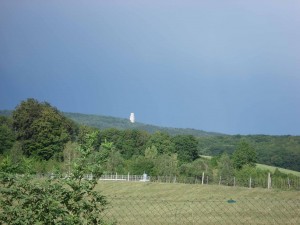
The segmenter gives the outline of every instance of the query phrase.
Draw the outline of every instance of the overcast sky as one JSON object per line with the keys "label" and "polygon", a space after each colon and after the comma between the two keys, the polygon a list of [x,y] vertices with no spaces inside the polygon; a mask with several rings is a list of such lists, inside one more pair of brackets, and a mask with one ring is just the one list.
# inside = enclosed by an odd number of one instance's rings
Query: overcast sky
{"label": "overcast sky", "polygon": [[171,127],[193,128],[230,134],[251,134],[300,135],[300,0],[253,0],[249,1],[189,0],[154,0],[148,1],[132,0],[63,0],[42,1],[38,0],[0,0],[0,109],[14,109],[21,101],[31,97],[39,100],[48,102],[62,111],[114,116],[128,119],[131,112],[135,113],[138,122]]}

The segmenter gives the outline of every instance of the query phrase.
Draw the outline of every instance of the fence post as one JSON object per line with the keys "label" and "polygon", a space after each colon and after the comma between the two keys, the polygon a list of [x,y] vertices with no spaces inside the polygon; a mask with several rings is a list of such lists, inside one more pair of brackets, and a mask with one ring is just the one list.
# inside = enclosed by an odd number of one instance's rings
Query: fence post
{"label": "fence post", "polygon": [[221,177],[220,175],[219,184],[220,186],[221,184]]}
{"label": "fence post", "polygon": [[236,186],[236,182],[235,177],[233,178],[234,184],[234,188]]}
{"label": "fence post", "polygon": [[290,180],[288,176],[288,187],[290,190]]}
{"label": "fence post", "polygon": [[272,188],[271,187],[271,175],[272,174],[268,173],[268,189]]}
{"label": "fence post", "polygon": [[202,186],[204,183],[204,171],[202,174]]}
{"label": "fence post", "polygon": [[249,183],[249,187],[251,190],[252,184],[252,178],[250,176]]}

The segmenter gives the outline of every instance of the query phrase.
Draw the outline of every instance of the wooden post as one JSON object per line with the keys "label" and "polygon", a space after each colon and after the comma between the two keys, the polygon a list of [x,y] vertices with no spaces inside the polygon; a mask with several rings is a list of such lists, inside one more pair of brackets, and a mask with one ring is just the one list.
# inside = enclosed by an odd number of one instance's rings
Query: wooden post
{"label": "wooden post", "polygon": [[221,184],[221,177],[220,175],[219,184],[220,186]]}
{"label": "wooden post", "polygon": [[234,176],[233,180],[234,178],[234,188],[236,185],[236,181]]}
{"label": "wooden post", "polygon": [[272,174],[268,173],[268,189],[272,188],[271,187],[271,175]]}
{"label": "wooden post", "polygon": [[252,184],[252,178],[250,176],[249,183],[249,187],[251,190]]}
{"label": "wooden post", "polygon": [[290,190],[290,179],[288,177],[288,187]]}
{"label": "wooden post", "polygon": [[204,171],[202,174],[202,186],[204,183]]}

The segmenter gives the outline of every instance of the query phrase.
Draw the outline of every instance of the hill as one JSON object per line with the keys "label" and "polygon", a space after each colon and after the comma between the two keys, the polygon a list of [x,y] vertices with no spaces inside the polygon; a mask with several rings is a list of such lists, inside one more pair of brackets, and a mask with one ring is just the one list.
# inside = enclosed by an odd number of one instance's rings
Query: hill
{"label": "hill", "polygon": [[108,116],[94,115],[83,114],[77,113],[64,113],[67,117],[71,119],[80,124],[91,126],[99,129],[114,128],[122,130],[130,129],[134,129],[148,131],[149,133],[153,133],[157,131],[165,132],[171,135],[179,135],[181,134],[199,136],[215,136],[224,135],[224,134],[212,132],[206,132],[206,131],[187,128],[179,128],[163,127],[152,125],[136,122],[137,123],[132,123],[127,119]]}
{"label": "hill", "polygon": [[[201,130],[186,128],[179,128],[163,127],[152,125],[136,122],[137,123],[132,123],[127,119],[114,117],[110,116],[96,115],[76,113],[66,112],[62,112],[65,116],[71,119],[79,124],[94,127],[100,129],[114,128],[122,130],[131,129],[143,130],[148,132],[153,133],[157,131],[165,132],[171,135],[192,135],[200,137],[207,136],[219,136],[224,134],[213,132],[208,132]],[[6,116],[10,116],[13,110],[0,110],[0,115]]]}
{"label": "hill", "polygon": [[[121,130],[132,129],[143,130],[153,134],[156,131],[160,131],[168,133],[171,135],[193,135],[199,140],[198,149],[199,154],[204,155],[209,155],[214,156],[219,155],[225,152],[232,154],[236,148],[237,145],[242,141],[246,141],[256,149],[258,157],[258,163],[299,171],[300,171],[300,136],[288,136],[290,135],[282,136],[260,135],[226,135],[224,134],[192,129],[173,128],[163,127],[140,123],[131,123],[129,119],[119,118],[109,116],[91,115],[76,113],[63,113],[69,118],[80,124],[95,127],[99,129],[114,128]],[[0,115],[10,116],[12,111],[6,110],[0,110]]]}

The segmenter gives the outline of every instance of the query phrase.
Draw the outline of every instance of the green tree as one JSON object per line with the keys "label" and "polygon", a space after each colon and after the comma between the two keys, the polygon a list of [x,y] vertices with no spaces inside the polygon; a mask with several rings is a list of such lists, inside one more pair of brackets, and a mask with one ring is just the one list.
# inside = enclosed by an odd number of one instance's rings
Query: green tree
{"label": "green tree", "polygon": [[160,176],[174,176],[178,174],[178,163],[177,154],[162,154],[158,156],[157,155],[154,166],[154,174]]}
{"label": "green tree", "polygon": [[150,135],[147,132],[138,130],[124,130],[122,131],[112,128],[101,131],[101,142],[103,143],[104,140],[115,143],[114,144],[114,145],[125,159],[129,159],[133,156],[138,155],[142,155],[144,154],[145,146],[148,140]]}
{"label": "green tree", "polygon": [[233,185],[233,179],[235,171],[230,158],[227,153],[223,153],[219,161],[218,166],[218,176],[221,177],[223,185],[224,183],[227,185]]}
{"label": "green tree", "polygon": [[241,142],[240,142],[237,148],[234,152],[232,156],[233,166],[237,169],[241,169],[244,165],[248,165],[254,167],[256,162],[257,162],[257,155],[256,151],[251,145],[244,141],[243,141]]}
{"label": "green tree", "polygon": [[145,151],[145,158],[149,159],[153,159],[152,160],[156,158],[157,157],[157,153],[158,153],[157,149],[153,144],[151,147],[147,147]]}
{"label": "green tree", "polygon": [[175,151],[175,145],[171,140],[171,138],[169,134],[158,131],[151,135],[151,136],[146,145],[148,147],[150,147],[154,145],[157,149],[158,153],[161,154],[165,153],[167,154],[174,153]]}
{"label": "green tree", "polygon": [[183,164],[179,167],[180,175],[183,175],[187,177],[191,177],[201,179],[204,171],[206,177],[207,176],[210,178],[208,179],[212,179],[212,168],[210,168],[210,160],[208,159],[199,158],[194,161],[189,163],[185,163]]}
{"label": "green tree", "polygon": [[156,175],[154,171],[154,169],[155,165],[153,160],[145,157],[143,156],[134,156],[129,162],[129,168],[131,173],[133,174],[142,175],[144,172],[152,176],[152,175]]}
{"label": "green tree", "polygon": [[66,173],[71,174],[72,170],[72,165],[75,160],[80,156],[78,151],[76,150],[80,147],[79,146],[77,142],[74,142],[68,141],[65,146],[63,151],[64,167],[64,172],[68,172]]}
{"label": "green tree", "polygon": [[81,156],[74,164],[73,172],[68,179],[32,179],[30,175],[22,176],[15,175],[17,165],[10,162],[9,159],[5,159],[0,166],[0,223],[9,224],[91,224],[107,224],[102,218],[102,213],[107,203],[105,197],[94,190],[97,181],[96,179],[88,180],[84,179],[84,175],[88,172],[93,171],[97,171],[97,166],[91,165],[87,163],[93,151],[90,144],[94,142],[95,134],[93,133],[85,137],[88,139],[85,145],[79,147]]}
{"label": "green tree", "polygon": [[123,171],[124,165],[124,160],[121,154],[115,147],[113,143],[114,142],[108,142],[105,138],[105,140],[101,145],[99,150],[96,154],[95,156],[99,162],[103,165],[104,171],[108,173],[114,173],[119,172],[117,173],[125,172]]}
{"label": "green tree", "polygon": [[13,131],[12,127],[12,123],[11,119],[8,118],[3,116],[0,116],[0,154],[11,149],[14,143],[15,139],[15,134]]}
{"label": "green tree", "polygon": [[178,155],[178,159],[183,162],[191,162],[198,158],[198,142],[196,138],[194,136],[190,135],[178,135],[172,138],[172,141],[175,145],[175,153],[179,154]]}
{"label": "green tree", "polygon": [[125,172],[124,169],[124,165],[125,163],[123,158],[120,152],[114,148],[110,151],[108,159],[106,163],[106,169],[108,172],[115,173],[121,173]]}
{"label": "green tree", "polygon": [[27,156],[35,156],[41,159],[47,160],[53,157],[59,159],[63,159],[62,153],[65,143],[74,138],[77,128],[73,122],[65,117],[55,108],[48,103],[40,103],[36,100],[32,99],[28,99],[27,101],[22,101],[20,105],[17,106],[13,113],[13,126],[16,131],[17,139],[21,143],[23,152]]}

